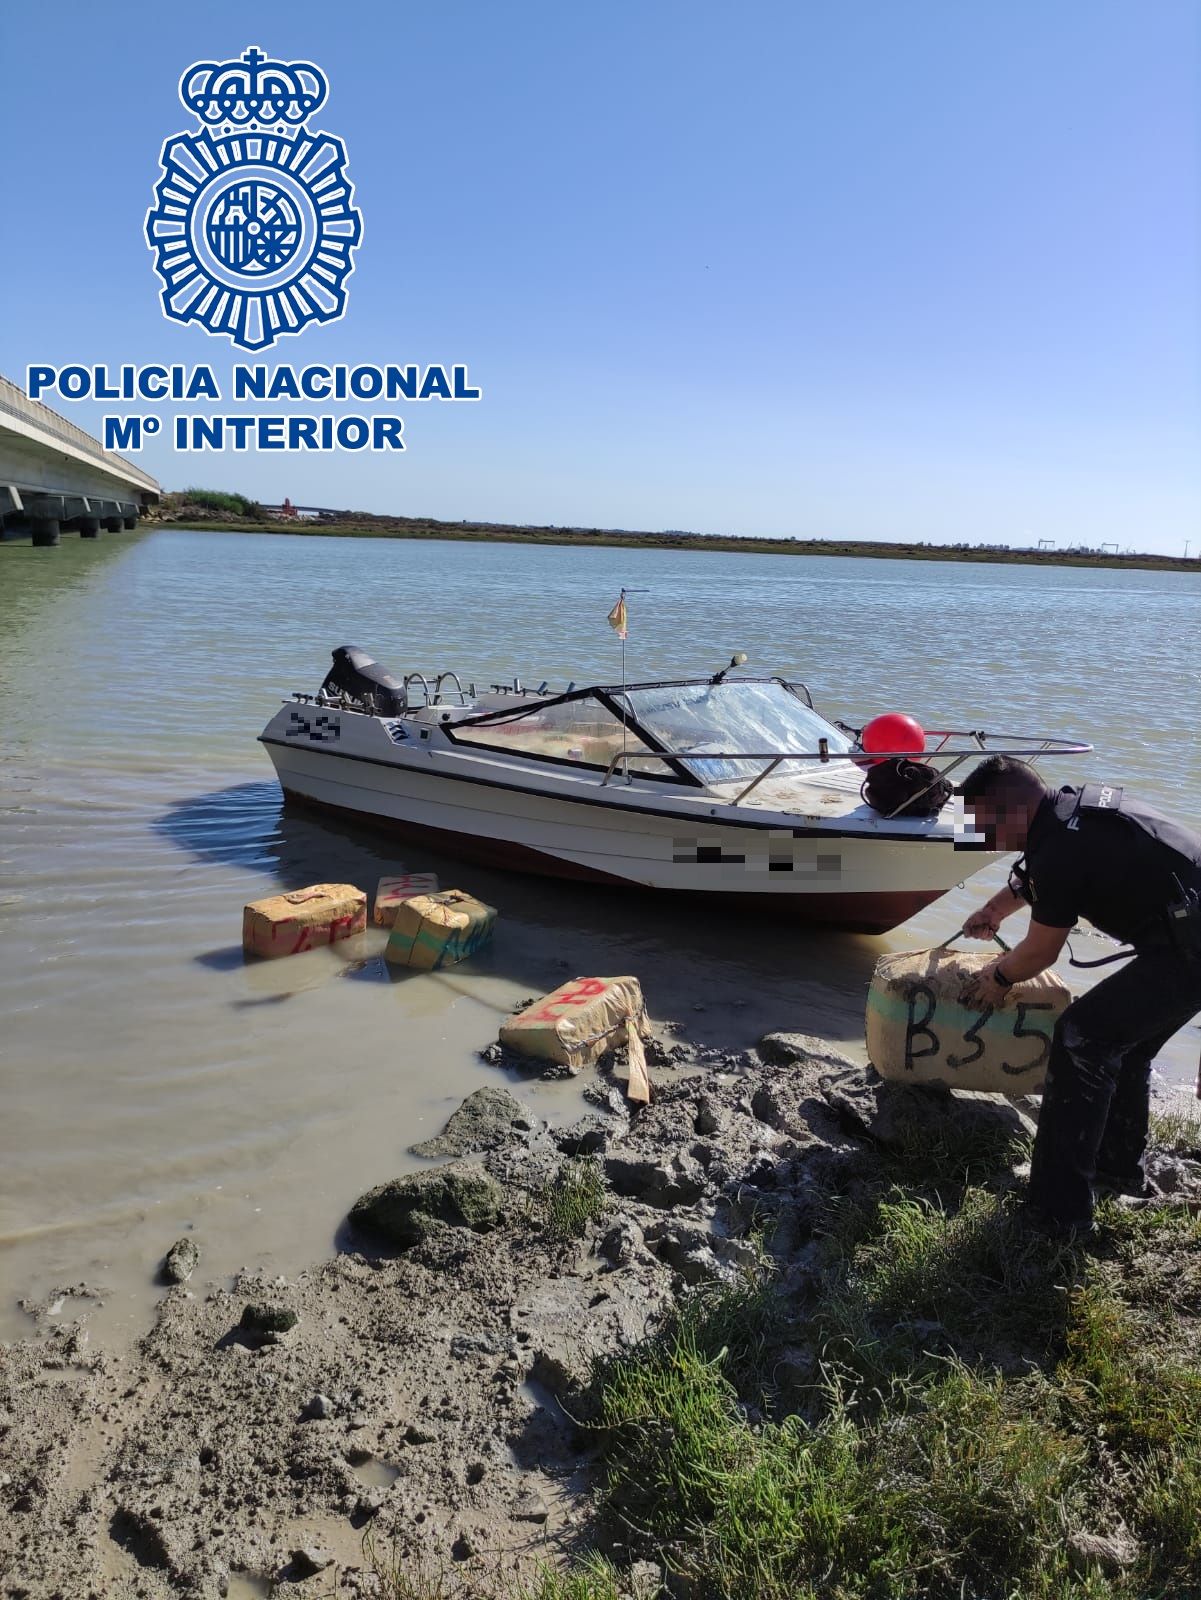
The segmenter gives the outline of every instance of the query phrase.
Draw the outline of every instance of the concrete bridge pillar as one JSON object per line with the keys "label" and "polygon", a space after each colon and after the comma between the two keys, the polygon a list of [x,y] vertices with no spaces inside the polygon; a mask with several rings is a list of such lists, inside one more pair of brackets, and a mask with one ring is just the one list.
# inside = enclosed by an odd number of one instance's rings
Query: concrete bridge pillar
{"label": "concrete bridge pillar", "polygon": [[127,530],[131,530],[136,528],[138,520],[136,514],[132,515],[125,515],[122,520],[123,527]]}
{"label": "concrete bridge pillar", "polygon": [[122,525],[122,517],[105,517],[102,524],[106,531],[114,532],[121,531]]}
{"label": "concrete bridge pillar", "polygon": [[82,538],[97,538],[100,532],[101,524],[101,519],[93,515],[84,515],[77,518],[79,531]]}
{"label": "concrete bridge pillar", "polygon": [[69,509],[63,496],[39,495],[28,498],[26,510],[30,522],[32,543],[41,547],[57,546],[60,542],[62,521]]}

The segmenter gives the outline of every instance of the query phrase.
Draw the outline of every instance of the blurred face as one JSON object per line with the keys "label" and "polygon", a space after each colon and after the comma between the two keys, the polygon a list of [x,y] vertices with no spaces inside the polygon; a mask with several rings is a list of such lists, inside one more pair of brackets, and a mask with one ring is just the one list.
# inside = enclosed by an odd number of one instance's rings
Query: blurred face
{"label": "blurred face", "polygon": [[983,834],[989,848],[1002,851],[1021,850],[1025,847],[1029,826],[1029,804],[1023,796],[1012,792],[999,791],[964,803],[966,812],[972,816],[976,829]]}

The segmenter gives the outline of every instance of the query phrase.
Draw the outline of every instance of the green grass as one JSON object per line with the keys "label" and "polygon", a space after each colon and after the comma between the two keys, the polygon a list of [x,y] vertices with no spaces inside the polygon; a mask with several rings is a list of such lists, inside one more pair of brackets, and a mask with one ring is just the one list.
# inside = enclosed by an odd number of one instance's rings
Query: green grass
{"label": "green grass", "polygon": [[861,1379],[880,1386],[896,1375],[926,1373],[946,1353],[981,1359],[986,1355],[1004,1369],[1042,1358],[1065,1323],[1068,1289],[1078,1272],[1078,1256],[1024,1229],[1012,1201],[970,1186],[953,1210],[894,1187],[849,1219],[834,1212],[825,1290],[813,1315],[826,1358]]}
{"label": "green grass", "polygon": [[[598,1451],[599,1546],[617,1532],[626,1551],[654,1554],[689,1600],[1201,1600],[1201,1220],[1168,1206],[1134,1212],[1105,1202],[1089,1247],[1056,1245],[1023,1226],[1011,1167],[1026,1151],[1007,1135],[916,1135],[829,1202],[818,1222],[817,1282],[806,1298],[786,1302],[766,1276],[695,1293],[654,1336],[597,1368],[588,1413]],[[548,1234],[575,1238],[605,1205],[598,1163],[569,1160],[536,1200]],[[629,1578],[599,1554],[564,1570],[549,1566],[504,1600],[620,1600]],[[1188,1148],[1195,1131],[1188,1119],[1152,1130],[1158,1146]],[[1091,1559],[1078,1536],[1115,1534],[1120,1559]],[[427,1600],[411,1583],[391,1600]]]}
{"label": "green grass", "polygon": [[1201,1435],[1201,1371],[1166,1356],[1153,1324],[1099,1285],[1090,1285],[1075,1293],[1066,1339],[1066,1357],[1061,1368],[1065,1389],[1099,1420],[1105,1440],[1129,1459],[1174,1450]]}
{"label": "green grass", "polygon": [[[593,1554],[583,1559],[571,1572],[563,1572],[545,1565],[534,1581],[520,1586],[511,1594],[511,1600],[627,1600],[629,1589],[617,1568],[601,1555]],[[644,1600],[652,1600],[648,1594]]]}
{"label": "green grass", "polygon": [[564,1242],[581,1237],[589,1225],[603,1216],[608,1208],[608,1198],[602,1170],[598,1161],[591,1157],[577,1157],[565,1161],[552,1179],[534,1197],[534,1214],[541,1222],[546,1236],[554,1242]]}
{"label": "green grass", "polygon": [[707,1595],[785,1600],[816,1600],[820,1597],[957,1595],[966,1582],[976,1594],[1010,1594],[1000,1583],[1021,1575],[1031,1579],[1026,1594],[1048,1597],[1086,1592],[1076,1588],[1062,1551],[1063,1528],[1082,1496],[1078,1481],[1087,1454],[1083,1444],[1009,1390],[1001,1378],[985,1379],[952,1362],[924,1386],[898,1383],[871,1420],[860,1414],[856,1394],[840,1378],[828,1380],[826,1415],[814,1426],[795,1416],[752,1428],[719,1359],[706,1359],[686,1335],[659,1347],[653,1358],[632,1358],[609,1376],[601,1403],[609,1506],[672,1552],[674,1564]]}
{"label": "green grass", "polygon": [[[597,1552],[582,1558],[571,1571],[562,1571],[547,1563],[539,1564],[535,1575],[526,1581],[490,1579],[476,1572],[462,1574],[447,1562],[416,1562],[398,1547],[369,1530],[363,1540],[364,1561],[382,1600],[631,1600],[628,1582],[611,1562]],[[654,1591],[643,1592],[636,1600],[654,1600]]]}
{"label": "green grass", "polygon": [[1184,1104],[1153,1111],[1150,1121],[1149,1133],[1152,1144],[1172,1154],[1184,1154],[1195,1153],[1201,1150],[1201,1113]]}
{"label": "green grass", "polygon": [[[1137,1212],[1102,1206],[1097,1240],[1088,1250],[1056,1245],[1023,1227],[1007,1172],[1021,1148],[923,1140],[882,1164],[878,1178],[830,1205],[822,1221],[821,1283],[806,1305],[787,1309],[768,1283],[698,1294],[653,1338],[597,1371],[594,1400],[605,1513],[659,1555],[702,1600],[1201,1600],[1201,1222],[1171,1208]],[[1072,1551],[1071,1536],[1122,1530],[1134,1541],[1125,1563],[1104,1567]],[[775,1389],[781,1350],[810,1354],[808,1387]],[[607,1600],[607,1590],[583,1588],[582,1600]]]}
{"label": "green grass", "polygon": [[983,1180],[1030,1156],[1030,1140],[1001,1119],[959,1120],[949,1116],[932,1127],[928,1117],[907,1121],[898,1115],[895,1126],[897,1142],[895,1148],[881,1158],[881,1182],[891,1181],[933,1193],[943,1190],[953,1193],[956,1187]]}
{"label": "green grass", "polygon": [[458,1573],[446,1562],[417,1562],[403,1553],[395,1543],[384,1540],[375,1530],[369,1526],[363,1537],[362,1545],[365,1567],[376,1580],[377,1592],[384,1600],[467,1600],[467,1593]]}

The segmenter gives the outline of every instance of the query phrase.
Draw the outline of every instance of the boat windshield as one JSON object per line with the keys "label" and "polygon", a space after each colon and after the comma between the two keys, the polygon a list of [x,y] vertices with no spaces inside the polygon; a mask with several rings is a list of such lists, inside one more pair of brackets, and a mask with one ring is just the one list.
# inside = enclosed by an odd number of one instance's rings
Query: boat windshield
{"label": "boat windshield", "polygon": [[[825,739],[832,756],[852,750],[851,741],[809,707],[781,681],[734,680],[717,683],[687,683],[633,688],[624,692],[633,719],[669,751],[682,757],[685,765],[705,784],[751,780],[764,770],[766,761],[729,759],[740,751],[760,757],[770,754],[817,752],[819,739]],[[705,755],[705,751],[721,752],[722,759]],[[614,700],[621,701],[622,691],[613,691]],[[804,770],[799,763],[789,771]]]}

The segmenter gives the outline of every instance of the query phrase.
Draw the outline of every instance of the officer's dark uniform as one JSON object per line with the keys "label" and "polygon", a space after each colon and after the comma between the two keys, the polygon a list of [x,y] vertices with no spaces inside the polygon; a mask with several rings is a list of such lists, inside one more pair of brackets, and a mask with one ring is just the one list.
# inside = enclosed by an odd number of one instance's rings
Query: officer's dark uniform
{"label": "officer's dark uniform", "polygon": [[1201,836],[1111,786],[1093,785],[1048,792],[1030,825],[1025,855],[1010,884],[1031,903],[1033,922],[1056,928],[1072,927],[1080,916],[1136,951],[1136,957],[1068,1006],[1055,1030],[1032,1164],[1029,1199],[1037,1211],[1064,1227],[1091,1223],[1094,1178],[1134,1194],[1145,1190],[1143,1163],[1148,1124],[1150,1063],[1166,1041],[1201,1009]]}

